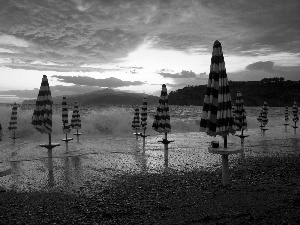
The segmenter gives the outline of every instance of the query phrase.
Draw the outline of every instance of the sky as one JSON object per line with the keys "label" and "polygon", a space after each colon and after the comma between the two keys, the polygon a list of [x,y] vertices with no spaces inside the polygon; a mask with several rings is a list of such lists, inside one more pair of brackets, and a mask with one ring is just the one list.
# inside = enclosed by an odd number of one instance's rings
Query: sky
{"label": "sky", "polygon": [[200,85],[207,84],[214,40],[219,40],[222,45],[228,79],[235,81],[252,81],[275,77],[283,77],[287,80],[300,80],[300,0],[294,0],[178,0],[26,0],[0,0],[0,102],[26,98],[36,98],[43,74],[48,76],[52,96],[87,93],[104,88],[111,88],[117,90],[159,95],[162,83],[167,85],[168,92],[190,85]]}

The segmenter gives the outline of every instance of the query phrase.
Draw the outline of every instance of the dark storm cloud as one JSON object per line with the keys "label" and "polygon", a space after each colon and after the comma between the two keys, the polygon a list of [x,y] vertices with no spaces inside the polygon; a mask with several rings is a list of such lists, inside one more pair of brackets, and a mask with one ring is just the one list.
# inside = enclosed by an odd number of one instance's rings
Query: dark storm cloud
{"label": "dark storm cloud", "polygon": [[[299,53],[300,49],[300,1],[292,0],[253,0],[249,1],[239,0],[229,0],[225,1],[215,0],[193,0],[189,1],[175,0],[170,1],[162,0],[145,1],[137,0],[118,1],[94,0],[46,0],[40,1],[18,0],[0,1],[0,48],[6,49],[6,52],[16,52],[15,57],[33,60],[35,59],[48,60],[58,64],[71,62],[75,65],[112,62],[125,57],[145,41],[150,40],[154,47],[161,48],[170,48],[185,51],[192,50],[196,54],[203,54],[204,49],[211,49],[214,41],[219,39],[227,54],[254,56],[266,54],[273,52],[282,52]],[[196,52],[195,49],[202,49]]]}
{"label": "dark storm cloud", "polygon": [[191,71],[187,71],[183,70],[182,72],[178,73],[168,73],[163,71],[158,73],[159,74],[163,76],[165,78],[173,78],[177,79],[180,78],[178,79],[189,78],[196,78],[196,74],[195,73]]}
{"label": "dark storm cloud", "polygon": [[56,78],[61,82],[74,84],[79,85],[84,85],[94,87],[105,87],[114,88],[126,86],[135,85],[141,85],[145,83],[138,81],[130,82],[132,81],[124,81],[113,77],[102,79],[96,79],[91,77],[83,76],[66,76],[54,75],[51,77]]}
{"label": "dark storm cloud", "polygon": [[286,80],[293,80],[295,81],[300,80],[299,76],[300,66],[279,66],[273,65],[275,66],[270,67],[270,64],[269,67],[264,64],[259,64],[255,63],[247,66],[246,68],[250,66],[251,70],[250,69],[240,70],[242,71],[232,72],[228,73],[228,77],[230,80],[237,81],[258,81],[264,78],[282,77]]}
{"label": "dark storm cloud", "polygon": [[264,61],[266,62],[258,61],[260,62],[256,62],[248,65],[245,69],[250,70],[259,70],[268,71],[272,71],[274,70],[273,66],[274,68],[274,62],[270,61]]}

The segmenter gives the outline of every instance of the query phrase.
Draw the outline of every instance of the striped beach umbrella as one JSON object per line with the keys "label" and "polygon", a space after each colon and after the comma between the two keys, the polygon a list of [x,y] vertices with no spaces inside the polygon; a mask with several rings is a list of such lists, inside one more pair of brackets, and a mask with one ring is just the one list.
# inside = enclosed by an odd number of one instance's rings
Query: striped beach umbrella
{"label": "striped beach umbrella", "polygon": [[294,102],[292,110],[293,116],[293,120],[295,123],[296,124],[299,120],[298,113],[298,109],[297,104],[298,103]]}
{"label": "striped beach umbrella", "polygon": [[264,125],[265,126],[268,122],[268,117],[267,119],[268,113],[268,109],[267,102],[264,102],[262,116],[262,125]]}
{"label": "striped beach umbrella", "polygon": [[13,132],[15,132],[15,131],[17,128],[17,105],[18,104],[14,103],[12,109],[12,111],[10,120],[8,129]]}
{"label": "striped beach umbrella", "polygon": [[78,104],[76,101],[74,107],[71,121],[71,125],[72,129],[81,129],[81,121],[79,111]]}
{"label": "striped beach umbrella", "polygon": [[152,127],[154,130],[160,133],[164,132],[166,134],[170,132],[171,132],[170,118],[168,102],[168,98],[167,89],[165,84],[163,84],[162,87],[161,95],[159,101],[159,105],[157,108],[156,115],[155,115]]}
{"label": "striped beach umbrella", "polygon": [[132,128],[135,130],[140,129],[140,119],[139,112],[139,108],[136,108],[135,111],[133,120],[132,124]]}
{"label": "striped beach umbrella", "polygon": [[262,127],[263,125],[262,126],[262,121],[263,115],[262,117],[263,113],[263,107],[262,107],[258,117],[257,118],[257,119],[261,125]]}
{"label": "striped beach umbrella", "polygon": [[141,113],[141,128],[145,131],[147,128],[147,99],[145,98],[144,97],[143,102]]}
{"label": "striped beach umbrella", "polygon": [[3,133],[2,127],[0,122],[0,141],[2,141]]}
{"label": "striped beach umbrella", "polygon": [[288,106],[285,106],[285,122],[287,123],[289,120],[289,115]]}
{"label": "striped beach umbrella", "polygon": [[71,130],[70,125],[68,121],[68,109],[66,101],[66,97],[63,97],[62,108],[62,115],[63,129],[63,133],[66,134],[70,133]]}
{"label": "striped beach umbrella", "polygon": [[244,103],[242,95],[240,91],[237,92],[236,104],[236,108],[234,118],[234,125],[235,125],[237,130],[242,131],[247,129],[247,125],[246,114],[244,107]]}
{"label": "striped beach umbrella", "polygon": [[215,41],[213,47],[210,69],[209,77],[204,102],[200,124],[200,131],[205,132],[210,136],[214,136],[218,135],[224,137],[224,146],[228,145],[227,144],[227,136],[229,133],[234,134],[235,132],[233,125],[233,118],[232,109],[231,98],[228,81],[222,49],[221,43],[219,41]]}
{"label": "striped beach umbrella", "polygon": [[38,95],[35,108],[33,114],[32,120],[32,124],[38,132],[42,133],[51,134],[52,130],[52,107],[53,103],[50,89],[47,77],[46,75],[43,75],[42,81]]}

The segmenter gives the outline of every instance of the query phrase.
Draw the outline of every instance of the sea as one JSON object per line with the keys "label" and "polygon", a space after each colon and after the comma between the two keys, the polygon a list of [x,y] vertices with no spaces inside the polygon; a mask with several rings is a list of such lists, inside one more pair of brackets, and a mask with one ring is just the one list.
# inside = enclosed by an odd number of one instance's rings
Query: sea
{"label": "sea", "polygon": [[[82,123],[79,139],[74,134],[78,131],[74,130],[66,136],[73,139],[67,144],[62,139],[66,138],[62,130],[61,106],[53,106],[53,131],[51,135],[52,142],[61,144],[52,150],[53,173],[48,171],[48,150],[38,145],[48,143],[48,135],[38,133],[31,124],[33,105],[18,105],[16,138],[15,142],[11,139],[12,135],[7,129],[10,119],[12,106],[8,104],[1,104],[0,109],[0,120],[3,130],[3,136],[0,145],[0,187],[19,191],[42,190],[57,190],[71,192],[86,190],[87,191],[94,185],[107,185],[120,174],[129,173],[139,173],[143,174],[172,172],[177,173],[198,170],[206,170],[213,171],[221,168],[221,155],[208,152],[212,141],[218,141],[223,146],[223,138],[218,136],[212,137],[203,132],[199,132],[199,124],[203,106],[170,106],[171,130],[167,137],[171,142],[168,146],[168,162],[164,162],[164,145],[160,142],[165,136],[153,130],[152,125],[157,106],[148,106],[148,115],[145,144],[142,137],[134,135],[135,131],[131,127],[134,115],[134,109],[139,106],[79,106],[79,112]],[[244,134],[249,136],[244,139],[243,160],[252,157],[279,157],[289,155],[296,155],[300,154],[299,128],[295,130],[290,109],[289,125],[285,126],[284,113],[285,107],[269,107],[267,130],[263,133],[260,128],[260,123],[256,120],[262,107],[245,107],[248,127]],[[235,135],[228,135],[228,149],[241,149],[241,139]],[[242,153],[229,155],[229,163],[231,167],[236,160],[242,159]],[[71,118],[73,109],[69,105],[69,119]],[[241,133],[237,130],[236,135]]]}

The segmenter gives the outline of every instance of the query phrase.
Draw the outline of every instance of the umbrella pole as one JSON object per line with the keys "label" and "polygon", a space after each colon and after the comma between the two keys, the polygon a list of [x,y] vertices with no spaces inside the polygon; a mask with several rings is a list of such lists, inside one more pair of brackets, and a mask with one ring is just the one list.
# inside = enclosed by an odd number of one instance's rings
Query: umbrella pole
{"label": "umbrella pole", "polygon": [[224,148],[227,148],[227,133],[224,137]]}
{"label": "umbrella pole", "polygon": [[145,137],[146,137],[145,133],[145,129],[144,129],[143,142],[143,150],[145,150]]}
{"label": "umbrella pole", "polygon": [[295,136],[296,135],[296,131],[297,125],[296,127],[296,123],[295,121],[294,132]]}
{"label": "umbrella pole", "polygon": [[51,138],[51,133],[48,134],[49,139],[48,152],[48,167],[49,173],[52,172],[53,172],[53,168],[52,153]]}
{"label": "umbrella pole", "polygon": [[168,163],[168,151],[167,136],[167,132],[165,132],[165,137],[164,142],[165,140],[164,147],[164,159],[165,163]]}
{"label": "umbrella pole", "polygon": [[66,135],[66,152],[68,152],[68,143],[67,132]]}
{"label": "umbrella pole", "polygon": [[13,137],[13,142],[15,145],[15,138],[16,140],[15,135],[15,130],[14,128]]}
{"label": "umbrella pole", "polygon": [[135,132],[136,138],[136,140],[138,140],[137,129],[136,127],[136,134]]}
{"label": "umbrella pole", "polygon": [[77,137],[77,143],[79,143],[79,139],[78,130],[77,128],[77,135],[76,133]]}
{"label": "umbrella pole", "polygon": [[244,137],[241,137],[241,151],[242,149],[241,155],[240,155],[243,160],[244,158]]}
{"label": "umbrella pole", "polygon": [[[222,154],[222,182],[224,186],[228,184],[229,184],[229,168],[228,155],[226,154]],[[224,137],[223,135],[224,141],[224,148],[227,148],[227,133]]]}

